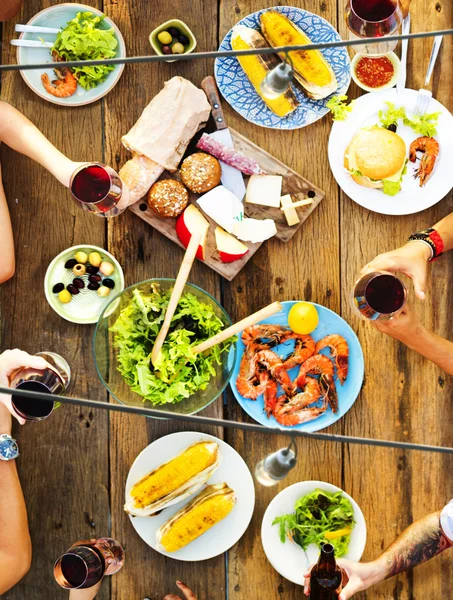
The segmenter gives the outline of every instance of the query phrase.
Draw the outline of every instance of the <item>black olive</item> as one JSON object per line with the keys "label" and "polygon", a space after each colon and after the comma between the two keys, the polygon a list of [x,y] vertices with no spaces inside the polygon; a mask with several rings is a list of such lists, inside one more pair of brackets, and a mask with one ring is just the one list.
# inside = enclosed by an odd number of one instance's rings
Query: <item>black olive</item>
{"label": "black olive", "polygon": [[389,130],[395,133],[396,133],[397,129],[397,127],[396,123],[392,123],[394,124],[390,124],[387,128]]}
{"label": "black olive", "polygon": [[89,277],[89,281],[92,283],[97,283],[101,281],[101,276],[97,275],[90,275]]}
{"label": "black olive", "polygon": [[102,284],[110,289],[114,289],[115,285],[115,283],[112,279],[108,278],[105,278],[102,283],[104,283]]}
{"label": "black olive", "polygon": [[79,262],[75,259],[69,259],[65,264],[65,268],[70,269],[71,269]]}
{"label": "black olive", "polygon": [[79,288],[72,284],[70,284],[67,286],[67,290],[73,295],[79,294]]}
{"label": "black olive", "polygon": [[100,286],[100,284],[96,282],[92,282],[88,284],[87,288],[94,291],[98,290]]}
{"label": "black olive", "polygon": [[178,37],[178,41],[185,46],[189,44],[189,39],[187,37],[183,35],[179,35]]}
{"label": "black olive", "polygon": [[63,290],[65,286],[64,285],[63,283],[58,283],[54,285],[52,291],[56,294]]}
{"label": "black olive", "polygon": [[75,278],[72,283],[78,288],[81,289],[83,289],[85,286],[83,279],[79,278]]}
{"label": "black olive", "polygon": [[86,267],[86,272],[91,275],[95,275],[97,274],[99,269],[98,268],[91,265],[90,265]]}
{"label": "black olive", "polygon": [[177,28],[173,27],[169,27],[167,31],[174,37],[178,37],[180,35],[180,31]]}

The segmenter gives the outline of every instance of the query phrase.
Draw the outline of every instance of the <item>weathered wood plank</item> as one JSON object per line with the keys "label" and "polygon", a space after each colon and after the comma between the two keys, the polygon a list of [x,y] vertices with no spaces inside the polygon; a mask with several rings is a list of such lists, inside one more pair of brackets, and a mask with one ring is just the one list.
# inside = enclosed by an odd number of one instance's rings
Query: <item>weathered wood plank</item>
{"label": "weathered wood plank", "polygon": [[[82,242],[105,246],[105,226],[102,220],[94,218],[77,208],[67,191],[42,168],[5,147],[2,151],[3,178],[11,212],[16,244],[17,271],[13,280],[2,286],[2,348],[19,347],[32,353],[42,350],[51,350],[61,353],[68,361],[72,370],[71,392],[81,397],[98,397],[103,394],[94,368],[91,351],[92,327],[74,325],[62,320],[47,304],[42,289],[46,268],[55,255],[73,244]],[[32,570],[23,581],[6,595],[8,599],[50,600],[67,597],[67,593],[53,582],[52,569],[55,558],[77,540],[109,534],[108,459],[108,415],[103,411],[86,411],[76,408],[59,408],[47,421],[15,429],[22,450],[18,466],[27,504],[34,551]],[[2,99],[10,102],[32,120],[57,147],[76,160],[102,159],[102,120],[100,103],[82,108],[64,108],[50,104],[39,98],[26,86],[18,72],[2,75]],[[15,22],[24,23],[47,4],[37,0],[26,3]],[[15,62],[13,51],[6,41],[14,36],[14,21],[4,26],[3,62]],[[109,585],[106,581],[99,596],[100,600],[109,598]]]}

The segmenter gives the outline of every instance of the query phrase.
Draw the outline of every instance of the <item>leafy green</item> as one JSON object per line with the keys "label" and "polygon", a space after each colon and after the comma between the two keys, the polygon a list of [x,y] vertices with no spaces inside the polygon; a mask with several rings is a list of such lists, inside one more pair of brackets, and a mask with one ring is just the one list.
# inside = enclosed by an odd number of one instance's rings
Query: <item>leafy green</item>
{"label": "leafy green", "polygon": [[383,186],[383,193],[387,195],[392,196],[396,195],[401,189],[401,185],[403,177],[407,171],[407,158],[404,167],[401,173],[401,176],[398,182],[394,182],[384,179],[382,180]]}
{"label": "leafy green", "polygon": [[[66,61],[83,60],[94,60],[106,58],[112,58],[116,56],[117,41],[114,34],[114,29],[100,29],[99,24],[105,19],[105,15],[99,16],[87,11],[77,13],[76,17],[67,23],[66,27],[59,32],[52,49],[58,56]],[[102,83],[113,69],[114,65],[98,65],[96,66],[76,67],[72,69],[74,75],[81,86],[88,90]]]}
{"label": "leafy green", "polygon": [[155,405],[178,402],[200,390],[205,390],[211,378],[216,375],[216,365],[222,365],[222,353],[227,351],[235,338],[231,338],[221,345],[216,345],[207,352],[194,355],[190,349],[224,329],[224,324],[215,314],[212,306],[201,301],[195,295],[188,293],[182,296],[173,317],[169,331],[155,367],[151,364],[151,354],[154,343],[164,318],[172,290],[162,292],[158,285],[152,285],[149,294],[144,294],[135,288],[130,304],[122,310],[110,331],[114,333],[114,344],[118,349],[118,369],[132,390]]}
{"label": "leafy green", "polygon": [[355,524],[353,507],[348,499],[344,497],[342,491],[330,493],[317,488],[315,491],[302,497],[296,501],[294,513],[280,516],[273,521],[273,525],[280,524],[280,538],[283,544],[288,536],[304,550],[313,542],[320,548],[323,543],[331,543],[335,549],[336,558],[343,556],[347,553],[350,540],[350,533],[337,537],[326,537],[326,535],[346,528],[352,530]]}
{"label": "leafy green", "polygon": [[415,115],[411,118],[408,117],[403,106],[398,108],[391,102],[384,102],[388,107],[385,111],[381,109],[378,113],[381,126],[387,129],[391,124],[396,124],[399,120],[403,121],[404,125],[411,127],[413,131],[422,136],[432,137],[437,134],[437,129],[438,119],[441,113],[440,112],[430,113],[426,113],[422,115]]}
{"label": "leafy green", "polygon": [[352,101],[348,104],[346,103],[347,97],[346,95],[337,95],[339,96],[334,96],[326,103],[326,107],[331,110],[333,120],[337,121],[341,121],[346,120],[352,110],[355,101]]}

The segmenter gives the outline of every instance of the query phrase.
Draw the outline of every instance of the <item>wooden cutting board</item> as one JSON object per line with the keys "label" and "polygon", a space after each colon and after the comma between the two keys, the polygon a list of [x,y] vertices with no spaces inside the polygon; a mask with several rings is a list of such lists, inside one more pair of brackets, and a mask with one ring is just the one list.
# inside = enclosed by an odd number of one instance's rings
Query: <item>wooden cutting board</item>
{"label": "wooden cutting board", "polygon": [[[230,128],[235,148],[256,161],[268,175],[283,175],[282,195],[291,194],[293,202],[309,198],[313,198],[313,204],[296,209],[301,222],[294,226],[288,226],[283,212],[279,209],[244,203],[244,210],[245,216],[258,219],[273,218],[276,224],[277,232],[275,237],[284,242],[288,242],[325,196],[323,191],[267,152],[237,132]],[[249,251],[240,259],[231,263],[222,263],[216,248],[214,236],[215,223],[208,216],[204,215],[211,224],[207,239],[205,264],[230,281],[234,278],[264,242],[253,244],[246,241]],[[143,201],[132,205],[129,209],[164,235],[183,248],[175,231],[176,218],[163,218],[158,215]],[[160,179],[174,179],[179,180],[179,173],[169,173],[165,171]],[[200,195],[189,192],[189,201],[195,204]],[[245,176],[246,184],[249,177]]]}

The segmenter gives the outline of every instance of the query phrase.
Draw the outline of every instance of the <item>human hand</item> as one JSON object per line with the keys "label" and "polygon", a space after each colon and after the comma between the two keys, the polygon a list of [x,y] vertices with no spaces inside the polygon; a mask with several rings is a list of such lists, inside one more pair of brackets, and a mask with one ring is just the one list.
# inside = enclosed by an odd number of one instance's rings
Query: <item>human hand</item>
{"label": "human hand", "polygon": [[430,248],[425,243],[413,241],[398,249],[385,253],[379,255],[362,269],[361,275],[375,271],[386,271],[395,273],[400,272],[408,276],[413,280],[414,288],[416,295],[419,299],[424,300],[427,281],[428,265],[428,261],[431,256]]}
{"label": "human hand", "polygon": [[416,343],[420,336],[420,335],[425,329],[416,313],[407,305],[406,305],[399,314],[385,321],[371,321],[371,322],[377,330],[398,340],[407,345],[412,347]]}
{"label": "human hand", "polygon": [[100,588],[102,583],[102,578],[96,585],[91,587],[87,589],[79,589],[71,590],[70,593],[69,600],[93,600],[97,594]]}
{"label": "human hand", "polygon": [[[344,559],[337,559],[337,564],[343,571],[343,589],[337,600],[349,600],[354,594],[367,589],[376,583],[384,579],[385,575],[375,562],[366,563],[357,563]],[[310,574],[313,564],[304,575],[304,593],[307,597],[310,593]]]}
{"label": "human hand", "polygon": [[[48,365],[46,361],[40,357],[30,355],[18,349],[7,350],[0,355],[0,387],[6,388],[10,387],[9,382],[11,377],[20,369],[24,367],[30,367],[36,369],[45,369]],[[25,419],[16,414],[12,406],[11,400],[11,396],[6,394],[0,394],[0,401],[19,422],[21,424],[25,424]]]}
{"label": "human hand", "polygon": [[[181,591],[183,593],[186,600],[197,600],[196,596],[194,594],[186,584],[180,581],[176,581],[176,584]],[[181,600],[181,598],[180,597],[173,594],[170,594],[165,596],[163,600]]]}

